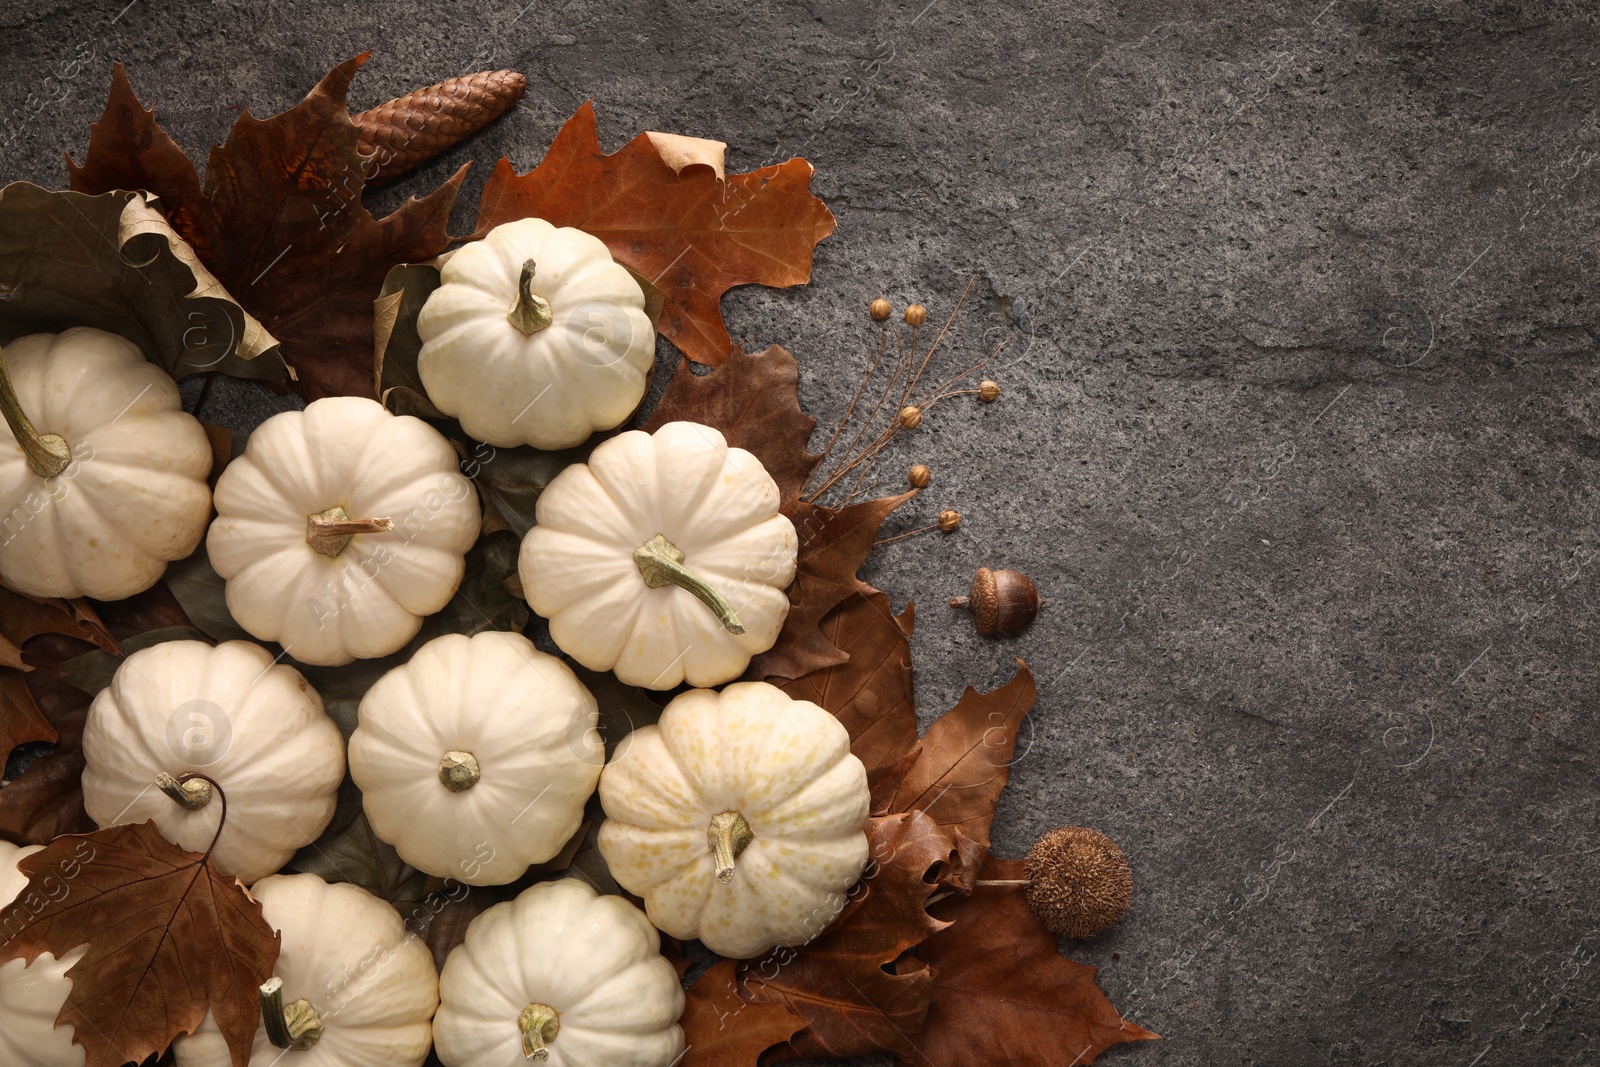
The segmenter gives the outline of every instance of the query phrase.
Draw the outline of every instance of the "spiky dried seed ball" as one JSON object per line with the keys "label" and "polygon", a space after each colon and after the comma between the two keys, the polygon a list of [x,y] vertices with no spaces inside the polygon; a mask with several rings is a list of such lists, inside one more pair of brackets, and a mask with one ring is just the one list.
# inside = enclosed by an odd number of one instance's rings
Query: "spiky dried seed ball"
{"label": "spiky dried seed ball", "polygon": [[912,404],[903,408],[898,416],[898,420],[904,428],[913,429],[920,424],[922,417],[922,412],[920,408]]}
{"label": "spiky dried seed ball", "polygon": [[952,532],[959,528],[962,519],[958,511],[948,509],[940,512],[938,519],[940,530],[947,533]]}
{"label": "spiky dried seed ball", "polygon": [[914,327],[919,326],[925,322],[927,313],[926,309],[923,305],[917,304],[911,304],[906,309],[904,315],[904,319],[906,323]]}
{"label": "spiky dried seed ball", "polygon": [[991,380],[985,380],[980,383],[979,392],[980,400],[986,403],[991,403],[998,399],[1002,393],[999,384]]}
{"label": "spiky dried seed ball", "polygon": [[1067,827],[1046,831],[1027,854],[1024,863],[1029,882],[1026,892],[1029,905],[1045,927],[1058,936],[1073,938],[1091,938],[1117,923],[1131,903],[1133,881],[1129,864],[1117,845],[1101,833],[1085,827]]}
{"label": "spiky dried seed ball", "polygon": [[876,321],[885,321],[892,312],[892,306],[886,298],[880,297],[872,301],[869,309],[872,318]]}
{"label": "spiky dried seed ball", "polygon": [[919,489],[927,486],[931,481],[931,469],[925,465],[918,464],[911,467],[908,474],[908,481],[911,486]]}

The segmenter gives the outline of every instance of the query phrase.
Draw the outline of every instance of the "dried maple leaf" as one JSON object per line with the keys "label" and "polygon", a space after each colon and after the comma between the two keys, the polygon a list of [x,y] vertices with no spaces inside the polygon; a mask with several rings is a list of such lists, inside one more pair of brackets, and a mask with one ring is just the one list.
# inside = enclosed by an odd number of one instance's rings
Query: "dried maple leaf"
{"label": "dried maple leaf", "polygon": [[927,967],[903,959],[906,953],[947,924],[927,914],[927,902],[937,887],[938,868],[950,861],[953,842],[925,813],[911,812],[870,820],[867,827],[872,859],[841,915],[821,936],[801,948],[779,948],[761,962],[749,964],[749,997],[755,1001],[784,1003],[807,1023],[807,1031],[793,1041],[795,1053],[804,1057],[862,1055],[881,1050],[911,1054],[933,982]]}
{"label": "dried maple leaf", "polygon": [[185,851],[166,841],[148,822],[59,838],[18,865],[30,882],[15,903],[0,912],[0,928],[10,934],[2,953],[31,962],[47,951],[60,958],[81,945],[88,950],[67,973],[73,988],[58,1017],[58,1025],[74,1025],[74,1041],[85,1049],[88,1067],[116,1067],[160,1053],[180,1034],[193,1031],[210,1011],[225,1036],[235,1067],[247,1065],[260,1014],[259,985],[271,977],[280,942],[256,903],[235,878],[219,873],[206,855]]}
{"label": "dried maple leaf", "polygon": [[380,221],[360,201],[370,163],[359,151],[359,133],[345,106],[349,82],[368,56],[364,53],[337,66],[294,108],[264,121],[242,111],[225,142],[211,149],[204,188],[194,165],[137,99],[119,63],[104,113],[94,127],[82,167],[69,161],[72,189],[91,193],[140,188],[153,192],[171,224],[225,288],[279,340],[284,358],[299,374],[294,388],[308,399],[341,394],[373,396],[373,303],[391,266],[433,258],[446,247],[449,212],[466,167],[424,199],[413,198]]}
{"label": "dried maple leaf", "polygon": [[809,280],[814,246],[833,231],[836,220],[809,189],[813,166],[799,158],[746,174],[718,175],[711,156],[672,152],[669,163],[657,138],[643,132],[616,153],[605,156],[599,147],[593,106],[586,102],[558,133],[541,165],[522,176],[503,158],[491,174],[481,197],[476,238],[503,222],[533,216],[587,231],[605,242],[615,258],[655,283],[667,294],[659,330],[693,361],[717,366],[736,351],[720,313],[720,299],[728,289],[743,284],[791,286]]}
{"label": "dried maple leaf", "polygon": [[[916,951],[934,970],[932,999],[915,1057],[901,1057],[905,1067],[965,1067],[973,1062],[1048,1067],[1091,1064],[1105,1048],[1125,1042],[1154,1039],[1159,1036],[1123,1019],[1095,983],[1096,969],[1067,960],[1057,952],[1057,939],[1043,928],[1027,906],[1025,894],[1015,887],[977,887],[970,896],[954,894],[934,906],[934,911],[952,925],[926,940]],[[1024,879],[1023,862],[990,858],[981,873],[984,880]]]}
{"label": "dried maple leaf", "polygon": [[710,374],[695,375],[686,362],[679,365],[651,418],[641,427],[651,433],[672,420],[697,422],[717,428],[732,446],[743,448],[756,456],[779,486],[781,504],[786,510],[798,500],[803,485],[824,456],[806,451],[816,421],[801,410],[798,394],[798,367],[793,356],[778,345],[757,353],[734,350],[723,364]]}
{"label": "dried maple leaf", "polygon": [[[1010,681],[989,693],[980,693],[969,686],[956,706],[933,723],[916,749],[885,806],[890,811],[923,810],[960,842],[961,837],[986,850],[997,801],[1009,778],[1019,725],[1037,698],[1037,687],[1027,666],[1018,659],[1019,669]],[[978,853],[967,848],[963,858],[975,860]],[[880,787],[877,799],[883,801],[885,791]]]}
{"label": "dried maple leaf", "polygon": [[687,1067],[745,1067],[756,1064],[765,1050],[788,1041],[806,1022],[783,1002],[756,1002],[743,995],[741,970],[744,966],[737,961],[727,960],[715,965],[700,976],[688,990],[684,1012],[680,1020],[687,1046],[682,1063]]}
{"label": "dried maple leaf", "polygon": [[862,585],[824,618],[820,628],[825,639],[848,653],[849,660],[780,684],[790,697],[812,701],[837,716],[850,732],[852,752],[865,764],[870,780],[875,781],[916,745],[918,725],[915,709],[909,639],[913,629],[913,607],[895,617],[887,594]]}

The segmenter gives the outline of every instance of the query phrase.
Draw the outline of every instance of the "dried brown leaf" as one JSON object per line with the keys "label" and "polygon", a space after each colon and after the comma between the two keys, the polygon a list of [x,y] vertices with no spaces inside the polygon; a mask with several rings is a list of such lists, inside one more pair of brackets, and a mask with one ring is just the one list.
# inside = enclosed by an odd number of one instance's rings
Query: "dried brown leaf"
{"label": "dried brown leaf", "polygon": [[666,161],[651,134],[641,133],[615,154],[605,156],[599,147],[593,106],[586,102],[558,133],[541,165],[522,176],[503,158],[491,174],[480,202],[476,237],[505,222],[532,216],[584,230],[604,240],[615,258],[659,286],[667,296],[659,331],[694,361],[717,366],[737,351],[721,318],[720,298],[731,287],[752,283],[785,287],[809,280],[814,246],[834,230],[834,216],[808,189],[814,168],[802,158],[724,178],[701,156],[672,155],[673,163]]}
{"label": "dried brown leaf", "polygon": [[[904,1067],[964,1067],[976,1063],[1047,1067],[1089,1064],[1106,1048],[1125,1042],[1153,1039],[1159,1036],[1123,1019],[1095,983],[1096,969],[1065,959],[1057,951],[1057,939],[1040,925],[1018,887],[977,887],[970,896],[954,895],[933,906],[936,913],[952,924],[920,945],[916,954],[931,965],[934,974],[932,1000],[915,1056],[901,1056]],[[981,876],[986,880],[1025,878],[1022,862],[989,858]]]}
{"label": "dried brown leaf", "polygon": [[687,1047],[683,1060],[684,1067],[753,1067],[768,1049],[785,1042],[805,1025],[805,1021],[782,1002],[758,1002],[747,999],[742,966],[738,961],[726,960],[715,965],[702,974],[688,990],[685,1008],[680,1023],[684,1031]]}
{"label": "dried brown leaf", "polygon": [[[987,694],[969,687],[956,706],[936,720],[921,741],[916,755],[887,804],[888,811],[923,810],[951,834],[958,833],[987,850],[996,803],[1010,776],[1019,725],[1037,698],[1037,688],[1028,667],[1018,659],[1019,669],[1010,681]],[[976,860],[977,853],[969,849],[967,859]]]}
{"label": "dried brown leaf", "polygon": [[422,200],[414,198],[380,221],[359,200],[371,165],[360,153],[358,131],[346,109],[348,84],[367,57],[365,53],[337,66],[295,108],[263,121],[243,111],[225,142],[211,150],[203,189],[194,166],[137,99],[119,64],[103,116],[94,126],[83,165],[70,164],[72,189],[92,193],[131,188],[144,188],[158,195],[157,205],[218,281],[281,342],[283,356],[297,373],[296,390],[308,399],[343,394],[373,397],[373,303],[391,266],[429,259],[445,249],[449,211],[466,168]]}
{"label": "dried brown leaf", "polygon": [[927,902],[938,886],[939,871],[951,859],[952,839],[924,813],[911,812],[870,820],[867,829],[871,850],[869,866],[839,918],[816,939],[801,948],[779,948],[760,962],[749,964],[748,995],[752,1000],[784,1003],[806,1021],[808,1029],[795,1046],[800,1053],[850,1057],[884,1050],[910,1055],[928,1002],[932,976],[921,964],[892,968],[906,953],[946,925],[928,914]]}
{"label": "dried brown leaf", "polygon": [[0,788],[0,837],[21,844],[43,844],[62,834],[87,832],[95,828],[84,809],[81,786],[84,761],[80,741],[91,697],[66,679],[61,665],[75,656],[95,650],[92,644],[55,634],[41,635],[29,643],[27,654],[35,669],[24,676],[28,695],[54,734],[57,747],[33,760],[19,777]]}
{"label": "dried brown leaf", "polygon": [[787,509],[800,538],[796,578],[787,591],[791,607],[775,647],[753,659],[747,676],[754,678],[779,679],[797,678],[823,668],[847,662],[850,657],[821,631],[822,619],[859,588],[856,574],[871,552],[879,529],[889,514],[916,494],[914,490],[900,495],[867,500],[835,509],[799,501]]}
{"label": "dried brown leaf", "polygon": [[782,506],[787,510],[798,500],[803,484],[824,456],[806,451],[816,421],[801,410],[798,394],[798,371],[795,357],[778,345],[755,354],[735,349],[721,366],[709,374],[695,375],[686,362],[679,365],[654,413],[642,428],[651,433],[671,421],[690,421],[716,427],[732,446],[743,448],[755,455],[778,484]]}
{"label": "dried brown leaf", "polygon": [[849,660],[779,684],[789,696],[814,702],[837,716],[850,732],[852,752],[865,764],[870,780],[876,781],[917,744],[917,725],[909,641],[913,627],[913,609],[910,605],[901,616],[894,615],[888,596],[863,584],[825,617],[820,628],[824,638],[847,653]]}
{"label": "dried brown leaf", "polygon": [[0,953],[31,962],[44,952],[60,958],[82,945],[88,950],[67,973],[73,992],[61,1009],[57,1025],[73,1024],[75,1041],[85,1049],[88,1067],[116,1067],[160,1053],[180,1034],[193,1031],[210,1011],[225,1036],[235,1067],[246,1066],[259,1020],[259,985],[270,977],[278,955],[279,939],[239,881],[216,870],[207,856],[178,849],[148,822],[58,838],[18,865],[30,881],[16,902],[0,912],[0,927],[10,935]]}

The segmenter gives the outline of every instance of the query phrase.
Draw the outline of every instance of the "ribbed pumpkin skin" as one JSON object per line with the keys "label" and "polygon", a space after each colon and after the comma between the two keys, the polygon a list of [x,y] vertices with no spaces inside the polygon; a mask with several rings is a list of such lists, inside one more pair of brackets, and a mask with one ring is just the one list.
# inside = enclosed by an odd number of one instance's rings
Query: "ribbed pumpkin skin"
{"label": "ribbed pumpkin skin", "polygon": [[[465,553],[478,538],[480,510],[476,491],[458,469],[458,458],[446,438],[419,418],[391,415],[378,402],[342,395],[317,400],[302,410],[275,414],[252,433],[244,454],[234,459],[218,478],[215,497],[217,516],[206,539],[211,564],[226,581],[226,603],[235,620],[254,637],[282,644],[289,655],[304,663],[327,667],[392,654],[418,633],[424,617],[443,608],[463,578]],[[318,553],[307,542],[308,518],[341,506],[349,519],[389,518],[396,528],[391,532],[357,534],[335,558]]]}
{"label": "ribbed pumpkin skin", "polygon": [[[607,818],[599,830],[598,846],[613,876],[627,891],[643,897],[650,920],[663,931],[678,938],[698,938],[719,955],[748,959],[777,944],[800,945],[817,936],[840,912],[869,855],[864,827],[870,800],[864,765],[850,752],[848,733],[838,719],[811,702],[795,700],[765,682],[731,684],[720,692],[693,689],[672,700],[656,725],[636,730],[623,741],[602,776],[599,791]],[[731,810],[745,817],[755,837],[739,856],[730,882],[719,882],[707,834],[712,817]]]}
{"label": "ribbed pumpkin skin", "polygon": [[318,696],[297,670],[275,660],[263,647],[239,640],[214,646],[199,641],[171,641],[131,653],[91,704],[81,744],[87,761],[82,781],[86,811],[101,827],[153,820],[164,837],[185,849],[203,853],[215,836],[224,805],[216,798],[201,809],[189,811],[151,785],[158,774],[203,773],[218,782],[226,797],[227,820],[212,856],[218,867],[248,883],[279,870],[299,848],[315,840],[331,821],[345,766],[343,738]]}
{"label": "ribbed pumpkin skin", "polygon": [[675,970],[659,953],[659,935],[637,908],[617,896],[598,896],[586,883],[564,879],[536,884],[514,900],[494,906],[471,921],[464,942],[451,952],[441,974],[442,1003],[434,1022],[437,1055],[447,1067],[525,1067],[517,1017],[532,1003],[545,1004],[559,1013],[560,1032],[548,1046],[549,1067],[670,1067],[684,1051],[684,1035],[677,1022],[686,1001]]}
{"label": "ribbed pumpkin skin", "polygon": [[[655,353],[655,331],[644,309],[644,293],[625,268],[615,263],[603,241],[585,232],[529,217],[495,227],[487,236],[456,251],[441,269],[441,285],[427,299],[416,324],[423,343],[417,358],[418,373],[429,398],[440,410],[459,419],[469,436],[499,448],[528,444],[545,450],[575,447],[597,431],[616,427],[630,416],[642,400]],[[517,301],[523,265],[531,259],[536,264],[531,290],[548,302],[552,320],[548,327],[526,335],[508,320],[508,312]]]}
{"label": "ribbed pumpkin skin", "polygon": [[185,558],[198,546],[210,515],[211,495],[206,480],[212,465],[211,447],[200,423],[183,410],[177,385],[164,371],[146,361],[137,346],[119,335],[79,326],[57,335],[33,334],[4,345],[3,356],[21,408],[40,434],[58,434],[69,444],[74,461],[58,475],[47,480],[34,473],[6,423],[0,420],[0,579],[11,588],[35,596],[123,599],[149,588],[161,577],[168,561]]}
{"label": "ribbed pumpkin skin", "polygon": [[[425,872],[478,886],[513,882],[530,865],[552,858],[578,829],[604,763],[596,701],[564,662],[538,650],[521,634],[488,631],[471,636],[449,634],[424,644],[409,662],[386,673],[361,700],[358,726],[349,743],[350,766],[374,833],[395,846],[403,860]],[[440,757],[453,750],[471,754],[480,768],[481,780],[469,789],[454,793],[439,780]]]}
{"label": "ribbed pumpkin skin", "polygon": [[[720,684],[741,676],[753,656],[774,646],[790,608],[785,590],[794,578],[799,542],[793,523],[779,512],[779,487],[752,453],[729,446],[720,431],[694,422],[673,422],[651,434],[630,430],[599,445],[586,463],[565,467],[538,498],[536,526],[525,536],[518,563],[521,582],[532,609],[549,620],[552,639],[565,652],[592,670],[612,670],[627,684],[660,690],[674,688],[685,680],[698,687]],[[733,606],[746,632],[733,635],[695,595],[674,585],[649,588],[632,554],[659,534],[686,555],[682,565],[702,577]]]}
{"label": "ribbed pumpkin skin", "polygon": [[[282,948],[273,974],[282,979],[285,1004],[304,998],[318,1011],[325,1028],[322,1038],[310,1049],[288,1053],[271,1045],[264,1027],[257,1030],[249,1067],[417,1067],[425,1061],[432,1038],[431,1020],[438,1004],[438,976],[426,944],[408,932],[396,908],[353,884],[329,884],[312,874],[273,875],[253,885],[251,892],[261,904],[265,918],[282,936]],[[232,1067],[226,1043],[210,1013],[192,1035],[173,1044],[178,1067]]]}

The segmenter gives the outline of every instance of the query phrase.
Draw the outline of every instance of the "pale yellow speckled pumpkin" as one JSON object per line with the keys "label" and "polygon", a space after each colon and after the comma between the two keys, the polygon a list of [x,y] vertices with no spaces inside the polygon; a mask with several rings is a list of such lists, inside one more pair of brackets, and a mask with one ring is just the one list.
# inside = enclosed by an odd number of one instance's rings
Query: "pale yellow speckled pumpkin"
{"label": "pale yellow speckled pumpkin", "polygon": [[838,719],[813,703],[795,700],[766,682],[733,683],[720,692],[692,689],[671,701],[657,724],[630,733],[602,774],[599,791],[607,818],[599,832],[599,849],[620,886],[644,898],[649,917],[662,931],[680,938],[698,938],[720,955],[748,959],[774,946],[809,942],[837,917],[869,854],[864,827],[870,804],[864,764],[850,752],[849,734]]}

